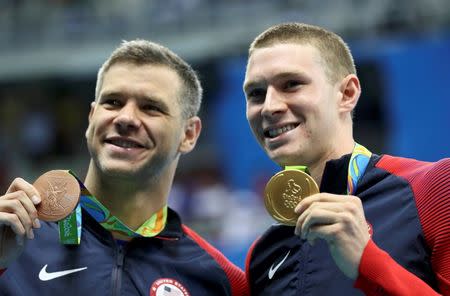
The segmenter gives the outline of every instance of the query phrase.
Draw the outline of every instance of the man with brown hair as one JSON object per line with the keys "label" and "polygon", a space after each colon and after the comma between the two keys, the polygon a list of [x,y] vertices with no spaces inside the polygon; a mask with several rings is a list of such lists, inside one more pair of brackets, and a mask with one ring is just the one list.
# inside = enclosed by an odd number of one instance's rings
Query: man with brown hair
{"label": "man with brown hair", "polygon": [[38,221],[36,207],[44,198],[33,185],[20,178],[14,180],[5,194],[0,197],[0,269],[0,295],[167,295],[246,295],[246,285],[244,273],[194,232],[182,224],[178,215],[166,205],[180,156],[190,152],[195,146],[201,130],[201,121],[197,114],[201,104],[202,88],[194,70],[173,52],[163,46],[143,40],[123,42],[102,66],[98,73],[95,101],[91,105],[86,137],[91,159],[84,182],[78,181],[81,188],[80,206],[82,232],[74,246],[63,239],[58,244],[58,228],[57,223]]}
{"label": "man with brown hair", "polygon": [[[273,225],[252,246],[247,259],[248,279],[252,295],[362,295],[361,291],[368,295],[436,295],[440,293],[450,295],[450,206],[450,158],[433,163],[384,155],[375,155],[354,140],[352,130],[352,114],[361,93],[360,84],[349,48],[338,35],[319,27],[298,23],[288,23],[271,27],[256,38],[250,47],[244,87],[247,103],[247,119],[256,138],[269,157],[283,168],[300,165],[310,175],[304,174],[310,183],[317,183],[317,193],[303,198],[292,210],[294,221],[290,221],[273,210],[274,218],[283,223]],[[287,188],[271,195],[269,200],[275,205],[280,204],[288,210],[293,193],[300,194],[306,189],[299,186],[294,190]],[[297,186],[296,179],[291,179],[290,185]]]}

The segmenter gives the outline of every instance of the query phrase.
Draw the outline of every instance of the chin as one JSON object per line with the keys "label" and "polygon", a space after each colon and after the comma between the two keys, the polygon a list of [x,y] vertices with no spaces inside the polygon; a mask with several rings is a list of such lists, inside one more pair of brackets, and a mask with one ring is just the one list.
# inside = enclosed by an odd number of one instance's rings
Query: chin
{"label": "chin", "polygon": [[126,169],[120,168],[103,168],[102,170],[103,174],[104,174],[110,177],[114,177],[129,178],[135,177],[137,173],[135,170],[131,170],[130,168]]}
{"label": "chin", "polygon": [[294,152],[282,151],[267,151],[268,156],[272,159],[271,160],[278,164],[281,167],[292,165],[306,165],[302,162],[302,158],[295,153]]}
{"label": "chin", "polygon": [[107,176],[114,177],[124,177],[122,178],[136,177],[137,173],[139,175],[140,167],[135,164],[130,163],[126,162],[127,163],[108,163],[98,164],[98,168],[99,168],[101,173]]}

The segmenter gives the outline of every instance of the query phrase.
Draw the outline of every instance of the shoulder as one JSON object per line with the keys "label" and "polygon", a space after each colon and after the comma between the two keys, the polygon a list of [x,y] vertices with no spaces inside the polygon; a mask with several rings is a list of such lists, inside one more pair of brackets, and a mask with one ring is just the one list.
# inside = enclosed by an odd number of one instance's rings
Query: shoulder
{"label": "shoulder", "polygon": [[244,272],[238,267],[230,261],[217,249],[209,243],[203,238],[193,230],[186,226],[187,225],[182,225],[183,232],[195,242],[199,246],[209,254],[219,265],[225,273],[231,285],[233,295],[246,295],[247,288],[247,284]]}
{"label": "shoulder", "polygon": [[444,189],[450,186],[450,158],[446,158],[435,162],[429,162],[421,161],[409,158],[396,157],[388,155],[383,155],[376,164],[376,167],[383,169],[408,181],[416,191],[422,191],[439,190]]}
{"label": "shoulder", "polygon": [[405,179],[411,186],[414,196],[419,216],[428,244],[432,247],[436,245],[440,240],[446,240],[445,246],[450,240],[450,236],[446,235],[447,231],[450,227],[450,219],[447,218],[450,216],[450,193],[450,158],[446,158],[435,162],[425,162],[412,159],[388,156],[384,155],[378,162],[376,166],[384,169],[395,175]]}
{"label": "shoulder", "polygon": [[217,249],[209,243],[206,240],[193,230],[183,224],[182,227],[184,233],[189,237],[199,246],[214,258],[217,263],[223,268],[235,268],[240,271],[241,270],[232,263]]}

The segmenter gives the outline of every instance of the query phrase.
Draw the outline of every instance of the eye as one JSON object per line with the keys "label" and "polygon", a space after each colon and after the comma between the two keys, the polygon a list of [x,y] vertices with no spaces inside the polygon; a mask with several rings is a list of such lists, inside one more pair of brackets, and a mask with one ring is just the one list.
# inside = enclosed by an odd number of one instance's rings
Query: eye
{"label": "eye", "polygon": [[101,100],[101,104],[107,108],[114,108],[121,107],[123,104],[121,100],[117,98],[113,97],[106,97]]}
{"label": "eye", "polygon": [[266,89],[260,88],[250,89],[246,94],[247,100],[250,101],[256,102],[260,102],[264,100],[266,95]]}
{"label": "eye", "polygon": [[115,99],[109,99],[104,103],[114,106],[120,106],[121,104],[119,100]]}
{"label": "eye", "polygon": [[161,108],[157,106],[154,104],[146,104],[141,108],[146,111],[151,111],[162,112]]}
{"label": "eye", "polygon": [[163,114],[165,115],[169,114],[170,110],[169,106],[161,100],[147,99],[140,105],[140,110],[149,114],[154,115],[159,115]]}
{"label": "eye", "polygon": [[284,87],[285,90],[290,90],[295,88],[301,85],[302,83],[300,81],[296,80],[289,80],[285,82]]}

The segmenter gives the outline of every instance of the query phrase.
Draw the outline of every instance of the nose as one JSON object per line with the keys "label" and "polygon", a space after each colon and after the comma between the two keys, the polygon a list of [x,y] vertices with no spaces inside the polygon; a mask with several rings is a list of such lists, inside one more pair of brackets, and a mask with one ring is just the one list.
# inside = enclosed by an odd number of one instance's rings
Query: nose
{"label": "nose", "polygon": [[262,116],[267,117],[269,118],[277,115],[283,113],[286,109],[286,105],[283,99],[275,88],[271,86],[269,86],[266,91],[266,95],[261,113],[262,113]]}
{"label": "nose", "polygon": [[138,107],[135,103],[131,102],[127,102],[119,111],[115,118],[114,119],[113,124],[118,128],[119,132],[125,132],[130,130],[137,129],[141,126],[141,121],[139,117],[139,111]]}

